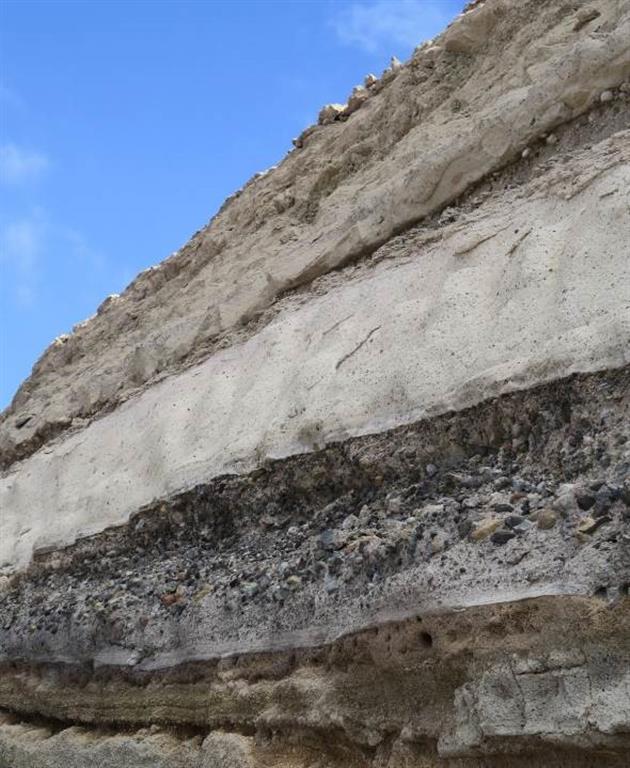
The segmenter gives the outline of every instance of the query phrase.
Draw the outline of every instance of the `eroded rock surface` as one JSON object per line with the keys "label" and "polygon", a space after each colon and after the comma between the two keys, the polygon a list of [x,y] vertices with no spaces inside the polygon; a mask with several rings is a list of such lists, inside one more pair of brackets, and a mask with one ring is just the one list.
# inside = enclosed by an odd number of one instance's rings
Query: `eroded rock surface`
{"label": "eroded rock surface", "polygon": [[442,35],[353,90],[347,104],[328,105],[279,166],[253,179],[178,253],[137,278],[122,296],[106,300],[95,316],[52,345],[24,383],[0,424],[0,767],[5,768],[155,768],[578,768],[628,765],[630,735],[630,2],[475,1]]}
{"label": "eroded rock surface", "polygon": [[601,94],[628,81],[630,24],[628,0],[602,0],[596,5],[601,15],[578,30],[574,29],[580,2],[487,0],[456,20],[439,40],[420,47],[406,66],[388,70],[368,100],[344,122],[318,127],[275,170],[253,179],[222,207],[220,213],[179,252],[137,278],[122,296],[106,301],[95,317],[77,327],[71,335],[57,340],[40,360],[3,417],[2,444],[5,465],[32,452],[54,434],[117,403],[137,387],[201,357],[238,336],[238,328],[253,321],[281,295],[349,262],[365,257],[398,232],[450,204],[476,182],[515,159],[532,142],[600,102]]}

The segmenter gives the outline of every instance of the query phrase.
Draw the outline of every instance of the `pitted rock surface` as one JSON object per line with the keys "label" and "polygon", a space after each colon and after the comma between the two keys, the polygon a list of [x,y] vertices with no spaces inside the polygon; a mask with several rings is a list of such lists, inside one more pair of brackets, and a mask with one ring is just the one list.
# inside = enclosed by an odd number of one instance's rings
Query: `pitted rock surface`
{"label": "pitted rock surface", "polygon": [[327,104],[278,166],[254,177],[180,251],[136,278],[121,296],[107,297],[94,316],[51,345],[0,419],[0,768],[600,768],[627,768],[630,740],[630,1],[474,0],[439,37],[354,88],[345,104]]}
{"label": "pitted rock surface", "polygon": [[630,13],[627,0],[599,0],[597,19],[576,31],[576,11],[590,3],[550,0],[486,0],[455,20],[446,33],[431,44],[421,45],[406,65],[388,69],[360,108],[346,120],[314,128],[277,167],[250,180],[184,248],[138,277],[121,296],[108,298],[94,316],[51,344],[4,414],[0,440],[5,466],[37,449],[56,434],[122,401],[134,390],[207,355],[230,340],[240,326],[253,321],[287,291],[310,283],[313,279],[367,255],[402,230],[449,205],[475,183],[506,165],[552,130],[600,103],[601,93],[609,91],[627,107],[628,92],[615,90],[630,81]]}

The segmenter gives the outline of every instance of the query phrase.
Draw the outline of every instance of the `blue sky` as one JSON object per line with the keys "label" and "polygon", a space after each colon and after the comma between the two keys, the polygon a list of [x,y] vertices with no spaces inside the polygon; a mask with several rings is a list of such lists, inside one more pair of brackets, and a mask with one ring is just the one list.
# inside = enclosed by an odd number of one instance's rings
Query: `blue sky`
{"label": "blue sky", "polygon": [[39,355],[53,339],[93,313],[106,294],[121,292],[138,272],[168,256],[209,220],[223,200],[256,172],[279,162],[291,146],[291,139],[313,122],[322,104],[343,101],[368,72],[380,74],[393,54],[404,60],[421,41],[434,36],[464,6],[464,0],[178,0],[41,2],[4,0],[0,5],[0,406],[5,407]]}

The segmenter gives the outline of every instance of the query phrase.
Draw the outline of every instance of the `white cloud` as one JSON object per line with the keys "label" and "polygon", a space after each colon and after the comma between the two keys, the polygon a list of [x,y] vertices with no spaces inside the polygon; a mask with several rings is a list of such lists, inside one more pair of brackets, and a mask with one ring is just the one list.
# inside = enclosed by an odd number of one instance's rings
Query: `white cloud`
{"label": "white cloud", "polygon": [[48,158],[41,153],[24,149],[12,143],[8,143],[0,146],[0,180],[9,184],[18,184],[38,177],[46,170],[49,164]]}
{"label": "white cloud", "polygon": [[11,271],[13,278],[14,295],[17,303],[22,306],[29,306],[33,303],[40,271],[39,259],[44,243],[46,224],[41,212],[37,211],[32,214],[16,220],[5,225],[2,231],[0,239],[0,262],[3,266],[3,272]]}
{"label": "white cloud", "polygon": [[109,267],[106,259],[101,252],[92,248],[86,238],[76,229],[58,225],[44,208],[34,208],[29,212],[0,224],[0,280],[17,306],[23,309],[32,307],[42,291],[58,277],[52,275],[52,270],[71,270],[76,277],[76,290],[89,292],[94,285],[98,285],[108,273]]}
{"label": "white cloud", "polygon": [[333,27],[340,41],[345,44],[359,47],[371,53],[383,50],[390,53],[393,47],[397,52],[404,53],[439,32],[450,20],[450,13],[439,0],[376,0],[372,2],[356,2],[342,8],[331,21]]}
{"label": "white cloud", "polygon": [[103,255],[92,247],[81,233],[73,228],[65,228],[59,232],[68,244],[68,254],[73,260],[78,267],[89,269],[92,274],[101,273],[107,268],[106,260]]}

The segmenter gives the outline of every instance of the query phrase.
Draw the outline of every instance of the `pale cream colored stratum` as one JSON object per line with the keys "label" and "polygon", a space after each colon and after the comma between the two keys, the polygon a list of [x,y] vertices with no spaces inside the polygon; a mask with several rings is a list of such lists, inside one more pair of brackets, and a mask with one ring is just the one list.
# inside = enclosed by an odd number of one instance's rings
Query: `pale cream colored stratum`
{"label": "pale cream colored stratum", "polygon": [[470,404],[490,395],[569,374],[623,365],[630,360],[630,279],[628,251],[630,240],[630,130],[575,154],[568,166],[559,161],[529,184],[492,198],[432,238],[422,229],[408,235],[401,255],[390,245],[384,247],[384,259],[347,277],[341,272],[325,294],[303,296],[245,342],[219,351],[202,363],[155,385],[83,429],[48,445],[11,469],[1,480],[0,562],[5,573],[26,567],[35,548],[59,546],[125,521],[139,507],[221,474],[250,470],[266,459],[313,450],[327,442],[403,424],[433,413]]}
{"label": "pale cream colored stratum", "polygon": [[[396,233],[454,200],[475,182],[504,165],[545,132],[587,110],[606,90],[628,80],[630,71],[630,0],[597,0],[597,18],[583,25],[576,13],[588,4],[553,0],[487,0],[456,19],[442,36],[420,47],[405,66],[389,70],[369,88],[366,100],[345,121],[308,129],[279,167],[255,178],[227,202],[217,216],[178,253],[137,278],[122,296],[104,302],[97,315],[49,347],[2,417],[0,432],[0,466],[31,454],[53,436],[119,404],[135,391],[207,357],[272,305],[286,291],[374,250]],[[445,384],[423,361],[421,378]],[[413,400],[413,409],[421,410],[422,401]],[[221,367],[222,355],[209,365]]]}

